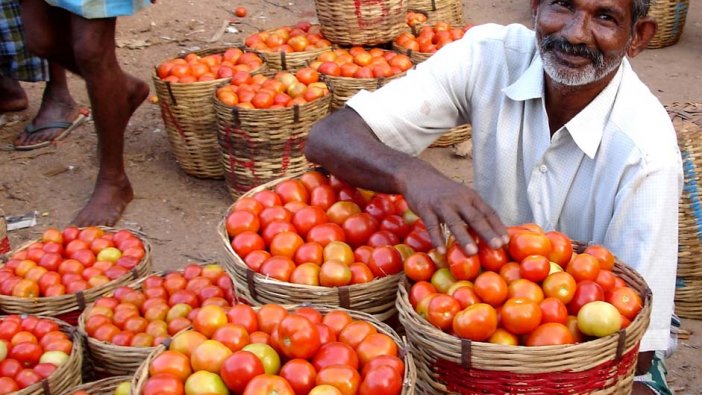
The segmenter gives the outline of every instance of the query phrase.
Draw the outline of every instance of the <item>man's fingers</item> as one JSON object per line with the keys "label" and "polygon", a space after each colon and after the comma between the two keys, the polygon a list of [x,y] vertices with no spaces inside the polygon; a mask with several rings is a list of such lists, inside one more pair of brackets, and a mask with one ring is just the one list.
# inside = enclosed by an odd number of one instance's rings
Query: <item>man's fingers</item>
{"label": "man's fingers", "polygon": [[449,208],[446,208],[442,215],[443,222],[447,225],[461,248],[467,255],[475,255],[478,251],[476,243],[469,233],[467,225],[458,213]]}
{"label": "man's fingers", "polygon": [[499,248],[502,244],[502,239],[493,229],[481,211],[470,205],[463,205],[460,210],[460,214],[465,221],[482,239],[488,243],[491,248]]}
{"label": "man's fingers", "polygon": [[422,220],[423,220],[431,239],[432,243],[437,249],[440,254],[445,254],[446,251],[445,246],[445,242],[442,234],[439,220],[435,214],[429,210],[425,210],[417,213]]}

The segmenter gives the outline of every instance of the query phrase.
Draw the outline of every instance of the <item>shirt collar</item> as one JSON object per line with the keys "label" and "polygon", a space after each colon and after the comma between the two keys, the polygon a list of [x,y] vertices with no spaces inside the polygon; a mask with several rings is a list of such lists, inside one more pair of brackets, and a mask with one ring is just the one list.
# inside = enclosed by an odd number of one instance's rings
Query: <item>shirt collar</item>
{"label": "shirt collar", "polygon": [[598,149],[604,132],[604,129],[610,116],[622,79],[624,73],[624,69],[629,67],[627,59],[625,57],[617,72],[610,82],[600,94],[572,119],[564,125],[579,148],[591,159],[593,159]]}
{"label": "shirt collar", "polygon": [[544,72],[542,60],[540,56],[537,52],[532,60],[531,64],[523,74],[513,83],[509,86],[501,90],[506,94],[506,96],[515,101],[522,101],[539,98],[543,98],[544,94]]}

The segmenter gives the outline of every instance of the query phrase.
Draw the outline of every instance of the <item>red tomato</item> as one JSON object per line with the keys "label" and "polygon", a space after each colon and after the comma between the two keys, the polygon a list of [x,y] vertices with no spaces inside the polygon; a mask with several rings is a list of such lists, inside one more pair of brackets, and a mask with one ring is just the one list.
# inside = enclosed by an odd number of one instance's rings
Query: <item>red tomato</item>
{"label": "red tomato", "polygon": [[374,279],[374,275],[370,269],[365,263],[359,262],[355,262],[349,265],[349,269],[351,270],[351,280],[350,284],[357,284],[370,282]]}
{"label": "red tomato", "polygon": [[288,314],[287,310],[283,307],[279,305],[275,304],[266,304],[259,309],[257,313],[259,328],[259,330],[264,332],[270,334],[272,333],[276,326],[278,326]]}
{"label": "red tomato", "polygon": [[617,276],[610,271],[609,270],[601,269],[598,274],[597,279],[594,281],[601,286],[606,293],[611,291],[615,289],[615,285]]}
{"label": "red tomato", "polygon": [[262,274],[278,280],[288,282],[292,273],[296,267],[294,262],[289,258],[282,256],[273,256],[268,259],[261,265],[260,272]]}
{"label": "red tomato", "polygon": [[597,279],[600,269],[600,262],[598,258],[586,253],[582,253],[577,255],[567,266],[566,271],[571,274],[577,283],[585,280],[594,281]]}
{"label": "red tomato", "polygon": [[376,194],[363,210],[371,215],[379,221],[381,221],[388,216],[395,214],[395,208],[393,203],[389,199],[386,195]]}
{"label": "red tomato", "polygon": [[405,368],[403,360],[395,356],[380,356],[373,359],[363,366],[363,369],[361,375],[364,379],[368,373],[378,367],[383,366],[388,366],[392,368],[399,376],[399,377],[403,377]]}
{"label": "red tomato", "polygon": [[338,340],[354,349],[369,335],[377,333],[377,329],[369,323],[364,321],[353,321],[344,327],[344,329],[338,334]]}
{"label": "red tomato", "polygon": [[299,210],[293,215],[292,222],[297,231],[301,236],[306,237],[307,234],[313,227],[327,222],[327,215],[322,208],[315,206],[308,206]]}
{"label": "red tomato", "polygon": [[31,368],[35,366],[39,362],[40,358],[44,351],[41,346],[35,343],[30,343],[26,342],[12,346],[8,354],[9,358],[17,360],[22,365],[27,368]]}
{"label": "red tomato", "polygon": [[283,203],[294,202],[309,203],[309,193],[306,187],[300,180],[296,179],[290,179],[284,181],[275,186],[275,191],[281,198]]}
{"label": "red tomato", "polygon": [[398,244],[400,240],[396,235],[391,232],[383,230],[379,230],[381,231],[377,231],[370,236],[366,244],[372,247],[391,246]]}
{"label": "red tomato", "polygon": [[302,183],[307,189],[308,191],[312,191],[316,187],[322,185],[328,185],[328,181],[325,175],[320,172],[312,170],[305,173],[299,179]]}
{"label": "red tomato", "polygon": [[16,382],[20,388],[24,388],[28,387],[33,384],[40,382],[42,378],[39,374],[31,369],[27,368],[20,371],[15,378]]}
{"label": "red tomato", "polygon": [[384,277],[390,275],[396,274],[402,271],[403,265],[399,251],[393,247],[389,246],[377,247],[372,253],[368,266],[372,273],[377,277]]}
{"label": "red tomato", "polygon": [[281,340],[279,344],[284,355],[292,359],[298,358],[305,359],[312,358],[317,352],[321,345],[319,334],[315,325],[308,319],[301,315],[293,314],[285,317],[278,326],[278,333]]}
{"label": "red tomato", "polygon": [[248,211],[234,211],[227,216],[226,221],[226,226],[227,232],[230,237],[233,237],[246,231],[257,232],[261,227],[261,222],[258,216],[252,212]]}
{"label": "red tomato", "polygon": [[337,336],[347,325],[353,321],[352,317],[346,312],[341,310],[333,310],[325,315],[323,319],[323,324],[329,327],[333,332]]}
{"label": "red tomato", "polygon": [[250,343],[249,334],[243,326],[235,324],[226,324],[216,330],[212,336],[212,339],[218,341],[223,344],[233,352],[238,351]]}
{"label": "red tomato", "polygon": [[604,292],[600,286],[596,282],[586,280],[578,283],[573,297],[571,301],[567,306],[568,310],[571,315],[577,315],[582,306],[590,302],[597,301],[604,301]]}
{"label": "red tomato", "polygon": [[483,269],[490,271],[499,272],[500,269],[508,262],[508,258],[504,248],[492,249],[482,244],[480,244],[478,248],[478,257],[481,265]]}
{"label": "red tomato", "polygon": [[568,311],[565,304],[560,300],[556,298],[552,297],[548,297],[539,304],[542,314],[541,324],[552,322],[563,324],[565,325],[567,323]]}
{"label": "red tomato", "polygon": [[383,219],[380,224],[380,229],[383,230],[389,231],[396,235],[400,239],[404,239],[408,235],[410,231],[410,227],[402,217],[398,215],[389,215],[384,218]]}
{"label": "red tomato", "polygon": [[263,365],[258,357],[253,353],[246,351],[237,351],[226,359],[221,367],[220,374],[226,386],[235,393],[239,393],[243,392],[249,382],[255,377],[265,373]]}
{"label": "red tomato", "polygon": [[311,190],[310,203],[311,206],[317,206],[324,210],[327,210],[331,207],[337,202],[336,194],[333,188],[329,185],[320,185]]}
{"label": "red tomato", "polygon": [[544,280],[542,285],[544,293],[547,297],[555,297],[565,304],[567,304],[572,300],[574,295],[575,295],[576,285],[575,279],[567,272],[558,272],[550,275]]}
{"label": "red tomato", "polygon": [[52,363],[38,363],[33,369],[42,379],[46,379],[47,378],[56,371],[58,367]]}
{"label": "red tomato", "polygon": [[547,256],[548,260],[558,264],[562,267],[566,267],[571,258],[573,252],[572,243],[569,237],[563,233],[556,231],[550,231],[545,233],[551,244],[551,251]]}
{"label": "red tomato", "polygon": [[182,381],[177,377],[170,374],[160,374],[148,378],[141,392],[144,395],[151,395],[164,394],[166,393],[174,395],[184,395],[184,386]]}
{"label": "red tomato", "polygon": [[292,218],[292,213],[283,207],[281,206],[275,206],[271,207],[267,207],[263,209],[259,216],[261,228],[265,229],[268,225],[274,221],[278,221],[291,222]]}
{"label": "red tomato", "polygon": [[9,341],[11,340],[13,336],[21,330],[21,324],[19,321],[4,319],[0,324],[0,339],[3,339]]}
{"label": "red tomato", "polygon": [[510,256],[516,261],[520,262],[529,255],[537,255],[548,256],[551,251],[551,244],[549,239],[545,234],[528,231],[519,231],[511,237],[508,247]]}
{"label": "red tomato", "polygon": [[478,255],[470,256],[466,256],[457,244],[453,244],[447,251],[446,259],[450,270],[454,277],[458,280],[467,280],[471,281],[476,278],[480,270],[480,261]]}
{"label": "red tomato", "polygon": [[620,287],[611,292],[607,297],[607,302],[615,306],[620,313],[629,320],[633,320],[642,308],[643,304],[641,297],[635,290],[629,287]]}
{"label": "red tomato", "polygon": [[265,244],[264,240],[261,236],[254,232],[249,231],[245,231],[235,236],[231,243],[232,247],[237,254],[241,257],[246,257],[250,253],[256,250],[262,250],[265,248]]}
{"label": "red tomato", "polygon": [[296,395],[290,384],[283,378],[276,375],[264,374],[255,377],[249,382],[242,395]]}
{"label": "red tomato", "polygon": [[[432,248],[432,244],[430,236],[428,232],[424,229],[414,229],[404,238],[403,243],[411,247],[414,251],[421,252],[429,252]],[[415,222],[419,224],[419,221]]]}
{"label": "red tomato", "polygon": [[416,309],[417,304],[426,296],[433,293],[437,292],[433,285],[426,281],[420,281],[412,285],[409,292],[409,300],[412,306]]}
{"label": "red tomato", "polygon": [[590,245],[585,249],[584,253],[591,255],[599,259],[600,264],[600,268],[606,270],[612,270],[614,266],[615,259],[612,253],[607,248],[600,245]]}
{"label": "red tomato", "polygon": [[397,352],[398,350],[397,345],[392,338],[385,334],[381,333],[376,333],[367,336],[358,346],[356,349],[359,359],[360,364],[364,365],[374,358],[383,355],[397,356]]}
{"label": "red tomato", "polygon": [[283,256],[289,258],[293,258],[297,250],[304,242],[302,238],[295,232],[281,232],[274,236],[269,246],[270,253],[275,256]]}
{"label": "red tomato", "polygon": [[283,365],[278,375],[285,379],[286,379],[296,394],[308,394],[315,385],[315,383],[317,372],[312,364],[306,360],[302,359],[292,359]]}
{"label": "red tomato", "polygon": [[361,380],[360,375],[357,370],[347,366],[341,365],[325,367],[317,373],[316,380],[316,385],[321,385],[326,384],[331,385],[339,389],[342,395],[353,395],[357,393]]}
{"label": "red tomato", "polygon": [[267,259],[271,257],[270,253],[264,250],[254,250],[247,254],[244,261],[249,268],[255,272],[259,272],[262,265]]}
{"label": "red tomato", "polygon": [[462,310],[474,304],[482,302],[480,298],[472,287],[466,286],[460,286],[448,293],[452,296],[457,300]]}
{"label": "red tomato", "polygon": [[483,302],[487,303],[493,306],[499,306],[508,298],[508,286],[505,280],[498,274],[494,272],[488,271],[480,274],[475,280],[473,289]]}
{"label": "red tomato", "polygon": [[174,351],[164,351],[152,360],[149,366],[149,375],[153,377],[159,374],[170,374],[177,377],[184,382],[192,372],[189,358],[180,352]]}
{"label": "red tomato", "polygon": [[543,346],[554,345],[571,344],[575,343],[573,336],[567,326],[562,323],[550,322],[539,326],[531,332],[527,338],[526,343],[527,346]]}
{"label": "red tomato", "polygon": [[403,266],[404,272],[407,277],[414,281],[428,281],[437,269],[435,264],[428,254],[420,252],[413,254],[403,262]]}
{"label": "red tomato", "polygon": [[453,322],[452,328],[457,337],[468,339],[475,341],[483,341],[487,339],[494,333],[497,328],[497,313],[493,307],[484,303],[477,303],[467,307],[456,315]]}
{"label": "red tomato", "polygon": [[321,324],[323,317],[321,313],[316,309],[312,307],[308,307],[304,306],[306,307],[301,307],[295,310],[294,314],[300,315],[305,317],[309,320],[314,324]]}
{"label": "red tomato", "polygon": [[373,395],[377,394],[390,395],[397,395],[401,393],[402,388],[403,376],[396,371],[391,366],[385,365],[381,365],[370,370],[363,375],[363,380],[359,388],[358,395]]}
{"label": "red tomato", "polygon": [[316,370],[318,371],[324,368],[332,366],[343,365],[358,369],[359,365],[359,360],[355,350],[352,347],[345,343],[333,341],[322,346],[312,360],[312,363]]}
{"label": "red tomato", "polygon": [[544,280],[548,276],[550,269],[550,265],[549,261],[545,256],[537,255],[530,255],[523,259],[520,264],[520,277],[538,283]]}
{"label": "red tomato", "polygon": [[22,365],[16,360],[11,358],[7,358],[0,362],[0,376],[5,377],[15,378],[19,372],[23,369]]}
{"label": "red tomato", "polygon": [[228,320],[230,323],[240,325],[244,327],[247,331],[250,334],[258,330],[258,318],[256,313],[251,306],[243,304],[236,304],[229,309],[227,313]]}
{"label": "red tomato", "polygon": [[518,335],[525,334],[530,332],[540,325],[542,316],[540,307],[538,303],[524,298],[510,298],[504,304],[500,312],[502,326],[507,330],[514,334]]}
{"label": "red tomato", "polygon": [[3,395],[12,393],[19,390],[20,389],[17,383],[12,378],[8,377],[0,377],[0,394],[4,394]]}
{"label": "red tomato", "polygon": [[289,222],[280,220],[275,220],[266,226],[261,234],[265,243],[268,245],[271,243],[275,235],[286,231],[295,232],[296,230],[293,224]]}
{"label": "red tomato", "polygon": [[258,192],[253,195],[253,199],[257,200],[259,202],[265,207],[282,206],[282,201],[279,195],[273,191],[269,190],[263,190]]}
{"label": "red tomato", "polygon": [[544,296],[542,288],[537,284],[531,281],[524,279],[518,279],[509,284],[508,288],[509,298],[522,298],[527,299],[533,301],[538,304],[543,300]]}
{"label": "red tomato", "polygon": [[243,197],[236,202],[234,206],[234,211],[240,211],[244,210],[252,212],[258,216],[264,208],[263,204],[257,200],[251,197]]}
{"label": "red tomato", "polygon": [[435,326],[443,330],[449,329],[452,325],[454,317],[461,309],[457,300],[451,296],[443,294],[439,294],[430,301],[428,308],[427,320]]}
{"label": "red tomato", "polygon": [[[343,229],[345,233],[348,244],[355,248],[367,243],[372,234],[374,234],[378,227],[378,221],[367,213],[355,213],[346,218],[343,224]],[[341,204],[342,202],[336,203]]]}
{"label": "red tomato", "polygon": [[343,229],[339,225],[332,223],[325,223],[323,224],[317,225],[310,229],[307,235],[306,240],[308,242],[318,242],[324,247],[332,241],[340,241],[345,242],[345,234]]}

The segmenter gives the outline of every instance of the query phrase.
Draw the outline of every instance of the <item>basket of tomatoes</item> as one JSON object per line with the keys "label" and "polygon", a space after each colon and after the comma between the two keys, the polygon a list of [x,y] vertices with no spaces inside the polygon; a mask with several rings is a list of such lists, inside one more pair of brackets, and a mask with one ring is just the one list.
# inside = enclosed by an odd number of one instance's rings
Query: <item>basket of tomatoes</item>
{"label": "basket of tomatoes", "polygon": [[284,177],[251,190],[235,202],[228,210],[218,228],[218,232],[227,252],[226,269],[232,274],[238,292],[253,303],[315,303],[338,306],[371,314],[382,322],[396,314],[394,303],[397,285],[401,277],[403,256],[414,250],[429,251],[431,244],[427,231],[409,210],[402,196],[379,194],[354,188],[333,176],[328,176],[319,171],[309,171],[301,175]]}
{"label": "basket of tomatoes", "polygon": [[411,354],[405,351],[405,344],[390,327],[363,313],[333,307],[268,304],[260,307],[236,305],[236,314],[229,314],[229,320],[224,311],[200,312],[195,322],[195,328],[178,334],[167,348],[162,346],[155,350],[138,370],[132,382],[132,395],[152,395],[160,393],[186,393],[192,395],[217,394],[225,395],[231,393],[247,395],[270,393],[281,395],[310,394],[409,395],[414,393],[416,373]]}
{"label": "basket of tomatoes", "polygon": [[200,308],[211,305],[226,307],[231,306],[234,302],[231,279],[222,267],[216,264],[191,264],[178,271],[156,273],[125,286],[117,288],[114,293],[100,298],[90,305],[79,318],[78,329],[85,336],[88,353],[96,371],[103,374],[116,375],[133,374],[146,357],[161,343],[169,342],[171,337],[190,327]]}
{"label": "basket of tomatoes", "polygon": [[189,53],[183,56],[166,60],[155,68],[152,77],[167,134],[170,147],[180,167],[189,175],[201,178],[222,178],[223,173],[215,128],[216,119],[212,101],[212,95],[218,85],[229,80],[238,71],[257,73],[265,70],[265,63],[258,54],[237,48],[213,48]]}
{"label": "basket of tomatoes", "polygon": [[409,9],[421,11],[427,14],[429,24],[438,21],[447,21],[456,25],[460,25],[464,23],[463,5],[463,1],[459,0],[409,0],[408,5]]}
{"label": "basket of tomatoes", "polygon": [[321,81],[319,72],[307,67],[296,70],[295,74],[288,72],[278,72],[273,76],[253,75],[243,72],[234,74],[231,83],[219,87],[216,92],[215,106],[218,136],[227,187],[233,198],[237,198],[250,189],[280,177],[302,171],[310,166],[304,155],[304,147],[309,131],[313,124],[328,114],[331,95],[325,83]]}
{"label": "basket of tomatoes", "polygon": [[151,271],[151,247],[145,236],[137,231],[104,227],[68,227],[63,230],[48,228],[39,239],[24,244],[9,254],[10,259],[0,267],[0,311],[13,314],[33,314],[57,317],[73,325],[86,305],[117,287],[142,277]]}
{"label": "basket of tomatoes", "polygon": [[357,93],[362,90],[374,91],[396,78],[403,76],[414,65],[409,57],[403,54],[378,48],[367,49],[362,47],[354,47],[347,49],[338,48],[321,54],[309,65],[320,73],[328,84],[332,92],[331,109],[335,110],[343,107],[346,102]]}
{"label": "basket of tomatoes", "polygon": [[604,246],[573,243],[563,232],[544,232],[536,225],[511,227],[509,246],[495,251],[479,243],[478,255],[468,257],[454,244],[450,244],[444,262],[439,263],[422,254],[413,254],[403,263],[407,279],[398,289],[397,305],[418,369],[418,386],[428,393],[506,393],[539,392],[615,394],[631,392],[640,341],[648,325],[651,307],[651,293],[643,278],[635,271],[619,261]]}
{"label": "basket of tomatoes", "polygon": [[63,321],[54,318],[29,315],[11,315],[9,316],[0,316],[0,353],[3,357],[0,363],[0,393],[6,394],[27,395],[57,394],[81,383],[81,368],[83,355],[81,340],[74,328]]}
{"label": "basket of tomatoes", "polygon": [[58,395],[129,395],[130,391],[132,376],[116,376],[82,384],[71,388]]}
{"label": "basket of tomatoes", "polygon": [[307,62],[332,46],[332,43],[323,36],[319,25],[313,25],[308,22],[302,21],[293,26],[285,26],[252,34],[247,37],[244,42],[247,50],[254,51],[266,60],[268,67],[274,71],[287,71],[294,72],[306,66]]}
{"label": "basket of tomatoes", "polygon": [[363,46],[370,46],[383,44],[390,41],[406,27],[405,19],[408,9],[408,1],[400,0],[315,0],[316,12],[324,35],[335,44],[350,46],[358,45]]}

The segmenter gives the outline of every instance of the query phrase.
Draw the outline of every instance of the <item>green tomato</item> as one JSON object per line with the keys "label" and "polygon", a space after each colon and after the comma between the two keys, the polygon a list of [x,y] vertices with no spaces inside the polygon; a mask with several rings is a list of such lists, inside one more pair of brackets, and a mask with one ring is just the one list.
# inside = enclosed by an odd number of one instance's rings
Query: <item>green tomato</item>
{"label": "green tomato", "polygon": [[257,356],[263,365],[266,374],[277,375],[280,369],[281,363],[280,358],[276,351],[269,345],[261,343],[248,344],[243,349],[243,351],[248,351]]}

